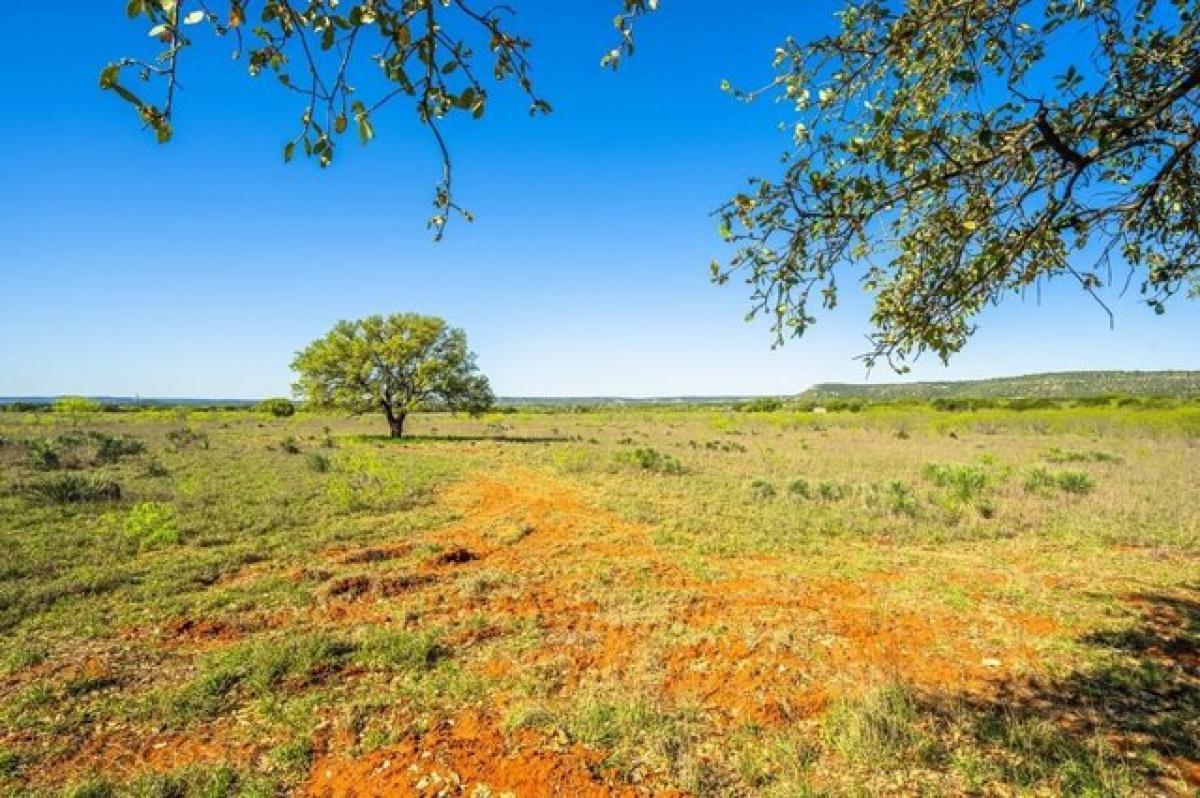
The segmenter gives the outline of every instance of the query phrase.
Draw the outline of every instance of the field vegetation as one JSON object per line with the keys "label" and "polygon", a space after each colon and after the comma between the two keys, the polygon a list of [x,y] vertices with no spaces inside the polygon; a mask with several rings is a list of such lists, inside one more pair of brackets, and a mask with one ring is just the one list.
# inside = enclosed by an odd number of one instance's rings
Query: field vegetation
{"label": "field vegetation", "polygon": [[1200,785],[1200,405],[1193,403],[1052,403],[1048,406],[949,409],[916,402],[809,410],[784,401],[747,407],[511,407],[476,418],[418,412],[396,440],[376,417],[261,409],[28,412],[0,413],[0,795],[20,796],[687,795],[1193,795]]}

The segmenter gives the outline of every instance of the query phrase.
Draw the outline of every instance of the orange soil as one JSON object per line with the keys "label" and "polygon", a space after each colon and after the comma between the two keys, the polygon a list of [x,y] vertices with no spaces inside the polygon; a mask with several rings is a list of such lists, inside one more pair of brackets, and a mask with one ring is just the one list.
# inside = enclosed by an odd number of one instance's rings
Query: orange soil
{"label": "orange soil", "polygon": [[[542,642],[515,661],[508,657],[489,658],[477,665],[482,674],[501,678],[544,662],[566,663],[562,689],[569,691],[594,678],[638,666],[660,674],[664,697],[701,704],[718,723],[782,724],[821,713],[830,698],[862,685],[864,677],[898,677],[919,685],[960,690],[983,691],[1035,656],[1032,641],[1056,629],[1049,619],[1007,613],[975,619],[947,613],[903,611],[883,606],[886,590],[895,577],[877,573],[856,581],[833,579],[799,585],[784,584],[759,562],[742,561],[752,575],[704,583],[687,574],[650,542],[650,530],[590,504],[569,486],[530,471],[509,482],[481,476],[457,484],[443,496],[463,517],[432,536],[445,549],[406,575],[350,578],[344,585],[335,582],[329,602],[335,609],[380,596],[380,580],[429,578],[411,586],[425,598],[422,623],[481,616],[494,620],[531,619],[543,632]],[[507,790],[522,796],[612,794],[596,771],[597,754],[580,747],[548,751],[532,732],[506,739],[487,718],[495,714],[460,718],[454,725],[354,761],[333,752],[313,766],[308,794],[327,798],[378,795],[468,794],[480,783],[500,794]],[[601,572],[625,576],[653,574],[655,587],[669,591],[667,617],[615,619],[606,613],[592,577]],[[441,593],[442,581],[473,569],[486,575],[509,572],[520,587],[471,595]],[[664,647],[653,635],[682,627],[693,641]],[[993,633],[1026,641],[1014,650],[994,651],[986,641]],[[379,562],[377,555],[342,551],[330,554],[342,562]],[[491,628],[464,635],[456,646],[495,636]],[[738,633],[710,631],[733,625]],[[777,643],[778,634],[796,638]]]}
{"label": "orange soil", "polygon": [[467,712],[425,734],[354,760],[335,753],[316,761],[304,792],[312,798],[356,798],[424,796],[498,796],[510,794],[527,798],[542,796],[566,796],[593,797],[650,795],[649,789],[618,785],[601,767],[601,755],[578,744],[548,751],[538,736],[528,733],[506,736],[486,718]]}

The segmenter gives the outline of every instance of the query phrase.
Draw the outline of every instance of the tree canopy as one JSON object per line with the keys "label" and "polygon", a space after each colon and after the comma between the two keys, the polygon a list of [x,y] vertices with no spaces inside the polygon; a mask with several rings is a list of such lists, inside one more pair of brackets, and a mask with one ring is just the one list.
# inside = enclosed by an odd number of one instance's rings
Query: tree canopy
{"label": "tree canopy", "polygon": [[354,411],[381,410],[387,419],[391,437],[401,437],[407,414],[419,409],[441,409],[479,413],[488,409],[495,401],[487,379],[479,372],[464,332],[436,317],[405,313],[387,316],[375,315],[356,321],[339,321],[331,331],[297,354],[291,366],[300,376],[293,389],[297,395],[317,407],[340,407]]}
{"label": "tree canopy", "polygon": [[[1158,313],[1175,294],[1200,291],[1200,193],[1196,156],[1200,133],[1200,13],[1192,0],[841,0],[837,32],[808,42],[786,37],[775,52],[773,77],[758,89],[725,88],[742,101],[769,97],[791,108],[790,140],[779,174],[755,178],[718,211],[721,234],[734,253],[711,264],[716,282],[743,279],[751,289],[751,315],[771,317],[778,342],[808,330],[818,310],[835,307],[842,282],[857,281],[875,297],[869,363],[883,357],[896,368],[929,350],[945,360],[963,347],[982,308],[1054,278],[1071,278],[1100,301],[1100,289],[1136,287]],[[130,102],[161,142],[171,139],[176,79],[194,30],[204,27],[232,39],[254,75],[271,72],[303,105],[300,131],[283,148],[287,160],[299,149],[325,167],[333,162],[338,139],[352,127],[365,144],[374,137],[373,115],[397,97],[409,97],[439,146],[444,167],[430,223],[439,238],[454,212],[470,218],[453,197],[450,152],[439,125],[451,113],[482,117],[489,100],[484,68],[495,81],[514,80],[528,95],[531,114],[548,113],[551,105],[533,90],[529,41],[511,29],[512,5],[477,7],[469,0],[366,0],[339,4],[321,0],[127,0],[128,15],[145,19],[162,50],[152,58],[125,58],[104,67],[99,84]],[[657,7],[657,0],[615,0],[617,43],[600,61],[614,67],[633,51],[633,22]],[[162,99],[153,102],[132,90],[129,73],[162,84]]]}

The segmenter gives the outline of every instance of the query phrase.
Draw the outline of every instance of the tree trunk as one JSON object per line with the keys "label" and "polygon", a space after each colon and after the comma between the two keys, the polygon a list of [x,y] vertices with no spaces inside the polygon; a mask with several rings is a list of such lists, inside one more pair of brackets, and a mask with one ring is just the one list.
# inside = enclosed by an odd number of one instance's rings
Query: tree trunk
{"label": "tree trunk", "polygon": [[389,433],[391,438],[398,438],[402,437],[403,431],[403,425],[406,414],[402,412],[398,414],[394,412],[392,404],[388,401],[382,401],[381,405],[389,426]]}
{"label": "tree trunk", "polygon": [[391,438],[401,438],[403,433],[403,429],[406,413],[402,412],[398,414],[394,413],[390,404],[385,403],[383,407],[388,423]]}

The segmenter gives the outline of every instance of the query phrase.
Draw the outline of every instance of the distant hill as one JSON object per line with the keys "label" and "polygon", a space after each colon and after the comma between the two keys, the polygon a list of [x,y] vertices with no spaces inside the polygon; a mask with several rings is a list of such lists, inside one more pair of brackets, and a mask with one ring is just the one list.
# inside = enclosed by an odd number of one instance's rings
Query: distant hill
{"label": "distant hill", "polygon": [[939,398],[988,399],[1038,397],[1051,398],[1071,398],[1112,395],[1169,396],[1187,397],[1200,396],[1200,371],[1079,371],[1028,375],[978,380],[881,384],[828,383],[815,385],[798,397],[803,400],[862,399],[881,401],[910,399],[927,400]]}

